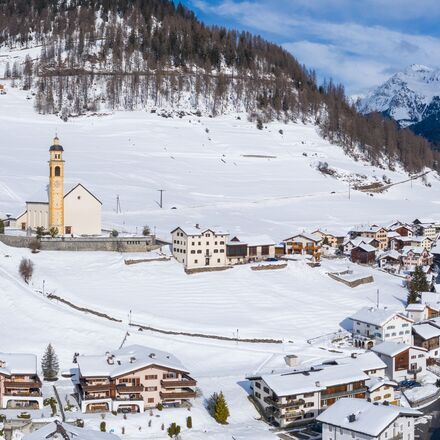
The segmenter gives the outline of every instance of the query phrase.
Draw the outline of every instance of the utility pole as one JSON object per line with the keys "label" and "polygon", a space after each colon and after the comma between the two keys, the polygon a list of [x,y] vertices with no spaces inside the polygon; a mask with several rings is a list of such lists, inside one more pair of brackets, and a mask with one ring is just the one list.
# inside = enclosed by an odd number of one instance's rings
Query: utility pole
{"label": "utility pole", "polygon": [[120,200],[119,194],[118,196],[117,194],[116,201],[116,213],[122,213],[121,205]]}
{"label": "utility pole", "polygon": [[163,194],[165,191],[164,189],[161,189],[157,191],[160,192],[160,200],[159,204],[160,208],[163,208]]}
{"label": "utility pole", "polygon": [[351,179],[349,176],[349,183],[348,181],[349,186],[348,191],[348,199],[351,200]]}
{"label": "utility pole", "polygon": [[45,294],[45,280],[43,280],[43,284],[42,291],[44,297]]}
{"label": "utility pole", "polygon": [[377,290],[377,309],[379,309],[380,299],[380,292],[378,288]]}

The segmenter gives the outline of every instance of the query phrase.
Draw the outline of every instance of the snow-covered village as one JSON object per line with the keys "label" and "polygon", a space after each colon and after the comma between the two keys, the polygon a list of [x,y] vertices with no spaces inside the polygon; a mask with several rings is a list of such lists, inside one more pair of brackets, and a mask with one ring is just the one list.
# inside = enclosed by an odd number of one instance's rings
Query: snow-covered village
{"label": "snow-covered village", "polygon": [[248,20],[238,22],[244,2],[143,0],[90,1],[6,0],[0,6],[0,440],[340,440],[419,440],[440,438],[440,239],[439,66],[427,67],[423,54],[397,61],[360,82],[360,72],[346,77],[325,69],[276,36],[285,29],[265,31],[262,15],[275,24],[286,16],[303,13],[296,0],[286,2],[282,10],[263,0],[245,2],[253,11]]}

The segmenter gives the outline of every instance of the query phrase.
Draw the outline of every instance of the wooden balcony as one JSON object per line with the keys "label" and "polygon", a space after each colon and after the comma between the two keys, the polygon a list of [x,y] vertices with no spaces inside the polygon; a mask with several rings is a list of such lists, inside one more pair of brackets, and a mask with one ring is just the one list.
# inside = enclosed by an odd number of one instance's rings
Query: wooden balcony
{"label": "wooden balcony", "polygon": [[357,389],[344,391],[339,391],[326,394],[327,393],[321,393],[321,399],[337,398],[345,396],[351,396],[357,394],[362,394],[367,392],[367,388],[366,387],[362,387]]}
{"label": "wooden balcony", "polygon": [[195,398],[196,396],[196,392],[194,391],[183,391],[181,392],[160,392],[160,395],[161,399],[166,400],[173,400],[188,399]]}
{"label": "wooden balcony", "polygon": [[161,386],[164,388],[176,388],[193,387],[197,385],[197,381],[191,378],[187,378],[189,379],[173,380],[161,380]]}
{"label": "wooden balcony", "polygon": [[144,391],[144,387],[141,385],[132,385],[118,384],[116,387],[118,393],[137,393],[142,392]]}
{"label": "wooden balcony", "polygon": [[299,409],[299,406],[304,405],[305,401],[302,399],[293,400],[285,402],[283,402],[280,400],[276,400],[270,397],[265,397],[264,400],[267,404],[272,405],[278,409],[289,408]]}
{"label": "wooden balcony", "polygon": [[42,384],[40,380],[39,379],[35,381],[5,381],[4,384],[5,388],[14,388],[16,389],[21,388],[19,389],[28,388],[41,388]]}
{"label": "wooden balcony", "polygon": [[82,388],[84,392],[106,392],[115,391],[116,388],[114,384],[105,384],[101,385],[83,385]]}

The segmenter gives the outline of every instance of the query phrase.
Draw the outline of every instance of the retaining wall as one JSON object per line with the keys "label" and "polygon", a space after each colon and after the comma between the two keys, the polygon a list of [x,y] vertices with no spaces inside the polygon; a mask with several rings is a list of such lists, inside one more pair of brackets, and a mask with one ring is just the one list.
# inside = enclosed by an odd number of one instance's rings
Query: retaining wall
{"label": "retaining wall", "polygon": [[[156,249],[160,247],[154,235],[143,237],[120,237],[114,238],[110,237],[64,238],[50,238],[44,237],[40,240],[41,246],[41,250],[64,251],[99,251],[122,252],[147,252]],[[35,240],[35,237],[31,237],[7,235],[0,234],[0,242],[12,247],[25,248],[29,248],[31,242]]]}

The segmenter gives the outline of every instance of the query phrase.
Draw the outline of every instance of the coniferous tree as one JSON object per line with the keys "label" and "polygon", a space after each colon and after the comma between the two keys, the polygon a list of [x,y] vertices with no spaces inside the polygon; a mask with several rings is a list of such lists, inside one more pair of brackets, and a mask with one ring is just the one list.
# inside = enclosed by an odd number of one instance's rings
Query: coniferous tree
{"label": "coniferous tree", "polygon": [[415,269],[410,281],[409,280],[408,287],[409,292],[408,297],[408,302],[409,304],[418,302],[421,292],[425,292],[430,290],[430,286],[425,273],[424,272],[422,266],[417,266]]}
{"label": "coniferous tree", "polygon": [[178,435],[179,437],[181,431],[181,427],[174,422],[169,426],[169,427],[167,431],[170,438],[178,438]]}
{"label": "coniferous tree", "polygon": [[46,380],[53,381],[57,380],[58,376],[59,368],[58,358],[51,344],[49,344],[43,356],[41,365],[42,367],[44,378]]}
{"label": "coniferous tree", "polygon": [[227,419],[229,418],[230,414],[225,398],[222,392],[220,392],[217,397],[215,402],[214,409],[214,417],[217,422],[221,424],[227,424]]}

